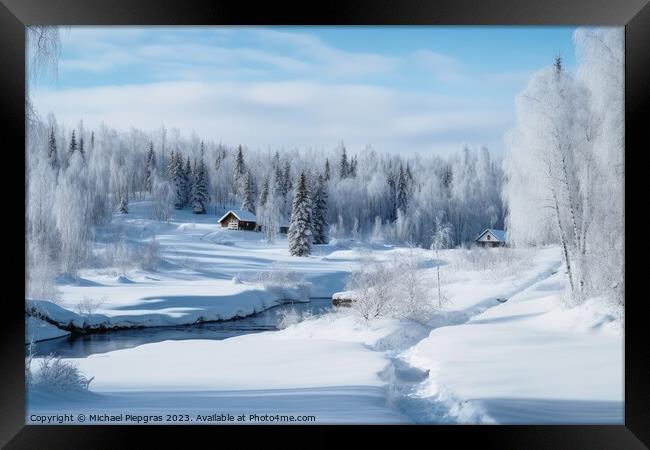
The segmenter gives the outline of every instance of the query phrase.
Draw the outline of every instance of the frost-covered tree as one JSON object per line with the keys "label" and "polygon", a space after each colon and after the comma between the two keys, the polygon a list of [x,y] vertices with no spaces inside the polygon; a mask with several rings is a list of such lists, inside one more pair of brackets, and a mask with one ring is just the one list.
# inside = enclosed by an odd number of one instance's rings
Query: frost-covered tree
{"label": "frost-covered tree", "polygon": [[151,200],[152,198],[152,212],[153,216],[156,220],[168,222],[171,218],[175,204],[176,196],[172,183],[159,176],[155,170],[152,177]]}
{"label": "frost-covered tree", "polygon": [[255,214],[255,202],[254,198],[255,194],[252,177],[249,171],[245,177],[243,195],[243,200],[241,208],[242,210],[251,212],[251,213]]}
{"label": "frost-covered tree", "polygon": [[193,213],[198,214],[204,214],[206,211],[206,206],[208,202],[208,188],[207,169],[204,160],[204,147],[202,142],[201,147],[201,155],[199,160],[195,167],[193,179],[194,180],[192,194],[192,203]]}
{"label": "frost-covered tree", "polygon": [[77,150],[77,142],[75,134],[75,130],[72,130],[71,136],[68,153],[69,157],[70,158],[73,153]]}
{"label": "frost-covered tree", "polygon": [[150,142],[148,150],[145,159],[146,175],[146,190],[151,192],[153,181],[153,174],[155,170],[156,164],[155,154],[153,146],[153,142]]}
{"label": "frost-covered tree", "polygon": [[590,188],[587,209],[593,218],[586,232],[585,260],[589,268],[584,278],[589,295],[604,295],[620,306],[624,304],[624,242],[625,238],[624,217],[624,50],[624,28],[580,28],[574,34],[579,64],[576,78],[589,90],[590,120],[588,126],[588,141],[590,149],[590,172],[585,174],[586,182]]}
{"label": "frost-covered tree", "polygon": [[183,165],[183,159],[179,152],[172,152],[169,165],[169,175],[174,187],[174,208],[179,209],[185,205],[185,185],[186,181],[185,172]]}
{"label": "frost-covered tree", "polygon": [[435,229],[432,238],[432,243],[430,248],[434,251],[437,260],[436,264],[437,280],[438,306],[441,307],[444,302],[441,285],[440,270],[441,262],[439,256],[439,250],[450,248],[452,244],[452,233],[451,226],[447,223],[443,222],[441,213],[436,216]]}
{"label": "frost-covered tree", "polygon": [[[587,91],[564,69],[558,56],[553,66],[537,73],[517,101],[517,128],[513,131],[508,163],[509,184],[505,192],[508,197],[510,211],[509,220],[513,238],[517,240],[553,236],[558,239],[562,247],[571,293],[579,300],[584,294],[584,269],[585,231],[590,222],[587,216],[584,179],[586,167],[581,167],[582,163],[591,164],[584,158],[587,153],[587,121],[589,116]],[[535,190],[523,188],[533,183],[537,186]]]}
{"label": "frost-covered tree", "polygon": [[120,198],[119,211],[122,214],[128,214],[128,198],[125,196],[124,196]]}
{"label": "frost-covered tree", "polygon": [[356,155],[350,160],[348,175],[348,176],[352,178],[355,178],[357,173],[357,165],[358,161]]}
{"label": "frost-covered tree", "polygon": [[408,187],[408,180],[402,166],[400,166],[399,173],[397,181],[397,209],[401,211],[403,214],[406,213],[408,206],[408,194],[409,196]]}
{"label": "frost-covered tree", "polygon": [[191,202],[192,198],[192,193],[194,181],[193,171],[189,155],[187,156],[184,169],[182,175],[183,197],[183,206],[187,205]]}
{"label": "frost-covered tree", "polygon": [[339,165],[339,179],[344,179],[348,177],[350,172],[348,159],[345,146],[341,143],[341,155]]}
{"label": "frost-covered tree", "polygon": [[273,243],[279,231],[280,224],[282,219],[281,213],[278,202],[277,191],[273,189],[271,189],[268,177],[263,184],[262,190],[260,195],[258,211],[258,219],[262,228],[265,238],[268,243]]}
{"label": "frost-covered tree", "polygon": [[268,200],[269,192],[270,190],[269,181],[268,177],[264,179],[264,180],[260,194],[259,201],[258,199],[258,204],[260,208],[264,208],[265,207]]}
{"label": "frost-covered tree", "polygon": [[320,174],[314,187],[311,200],[312,206],[312,222],[313,244],[324,244],[328,243],[327,230],[328,232],[327,211],[327,205],[328,199],[327,188],[325,181]]}
{"label": "frost-covered tree", "polygon": [[48,145],[48,159],[53,169],[58,167],[58,160],[57,147],[54,127],[52,127],[49,134]]}
{"label": "frost-covered tree", "polygon": [[[621,30],[609,29],[580,30],[575,34],[580,60],[577,78],[567,72],[559,57],[552,66],[535,74],[517,100],[517,127],[509,134],[509,149],[506,161],[506,180],[504,196],[508,203],[508,228],[513,241],[520,243],[558,242],[562,249],[572,299],[579,302],[587,296],[605,294],[621,303],[623,219],[622,172],[618,172],[623,156],[623,75],[623,36]],[[619,265],[613,267],[607,262],[613,260]]]}
{"label": "frost-covered tree", "polygon": [[325,163],[324,175],[324,179],[325,181],[329,181],[331,176],[330,170],[331,172],[329,160],[327,157]]}
{"label": "frost-covered tree", "polygon": [[293,185],[291,171],[291,165],[289,160],[288,159],[285,161],[285,165],[283,175],[284,183],[283,188],[283,192],[285,196],[289,194],[293,188]]}
{"label": "frost-covered tree", "polygon": [[289,253],[294,256],[306,256],[310,255],[312,242],[311,207],[308,194],[306,177],[304,171],[300,176],[293,202],[293,206],[290,225],[288,232]]}

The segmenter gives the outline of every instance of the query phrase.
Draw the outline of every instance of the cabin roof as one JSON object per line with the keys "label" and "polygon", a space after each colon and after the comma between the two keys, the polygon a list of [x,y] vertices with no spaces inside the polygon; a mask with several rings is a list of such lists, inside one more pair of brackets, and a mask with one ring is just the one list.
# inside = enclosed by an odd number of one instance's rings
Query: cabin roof
{"label": "cabin roof", "polygon": [[475,241],[477,241],[488,232],[489,232],[500,242],[506,242],[507,238],[507,233],[505,230],[495,229],[488,229],[490,228],[486,229],[476,237]]}
{"label": "cabin roof", "polygon": [[256,216],[249,211],[241,210],[230,210],[220,218],[217,222],[222,222],[228,215],[232,213],[238,220],[246,222],[257,222]]}

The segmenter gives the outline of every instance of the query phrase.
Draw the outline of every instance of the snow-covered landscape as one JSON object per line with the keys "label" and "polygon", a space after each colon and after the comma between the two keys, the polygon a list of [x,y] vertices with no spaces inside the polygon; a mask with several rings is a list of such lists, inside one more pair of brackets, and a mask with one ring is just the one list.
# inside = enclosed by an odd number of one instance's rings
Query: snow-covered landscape
{"label": "snow-covered landscape", "polygon": [[[502,155],[483,146],[445,154],[412,154],[350,147],[341,142],[329,149],[252,147],[168,129],[110,128],[111,117],[71,124],[64,113],[47,115],[34,92],[36,111],[29,117],[25,321],[27,423],[61,424],[60,414],[71,414],[75,423],[220,424],[298,423],[335,424],[624,424],[623,340],[624,336],[622,69],[623,33],[618,29],[577,29],[572,36],[577,62],[568,70],[560,57],[529,75],[514,99],[515,109],[505,135],[506,149]],[[290,33],[269,31],[263,38],[287,42]],[[33,29],[47,38],[58,39],[57,28]]]}

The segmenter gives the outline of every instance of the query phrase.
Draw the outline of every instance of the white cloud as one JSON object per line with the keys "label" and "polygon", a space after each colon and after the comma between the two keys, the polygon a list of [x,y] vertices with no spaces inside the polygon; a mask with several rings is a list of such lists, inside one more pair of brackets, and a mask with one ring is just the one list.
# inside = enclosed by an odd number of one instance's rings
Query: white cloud
{"label": "white cloud", "polygon": [[66,126],[75,126],[81,118],[88,129],[98,127],[102,122],[125,131],[133,127],[149,130],[155,129],[164,124],[170,128],[179,128],[185,135],[194,131],[202,138],[260,148],[282,148],[333,147],[342,140],[352,148],[361,148],[368,143],[378,150],[409,153],[435,152],[443,154],[457,151],[465,143],[474,146],[486,144],[496,151],[500,151],[502,130],[506,128],[511,117],[486,105],[480,110],[474,103],[454,98],[405,92],[364,84],[328,84],[307,81],[264,82],[184,82],[153,83],[142,85],[108,86],[81,89],[37,90],[32,93],[34,104],[42,116],[52,111]]}

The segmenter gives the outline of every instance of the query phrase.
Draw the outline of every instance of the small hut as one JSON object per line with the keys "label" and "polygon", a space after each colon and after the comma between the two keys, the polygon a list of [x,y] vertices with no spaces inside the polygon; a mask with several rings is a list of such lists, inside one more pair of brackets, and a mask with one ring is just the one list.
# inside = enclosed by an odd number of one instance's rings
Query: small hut
{"label": "small hut", "polygon": [[229,210],[226,214],[221,217],[218,221],[223,228],[227,228],[233,230],[244,230],[255,231],[259,229],[256,216],[252,212],[241,210]]}
{"label": "small hut", "polygon": [[501,247],[506,245],[507,239],[507,235],[506,231],[497,229],[485,229],[475,240],[476,244],[482,247]]}

